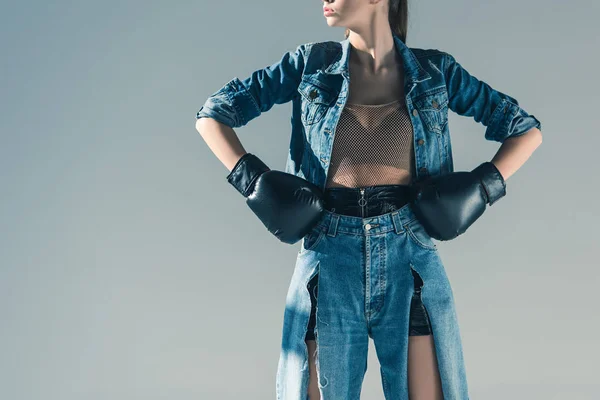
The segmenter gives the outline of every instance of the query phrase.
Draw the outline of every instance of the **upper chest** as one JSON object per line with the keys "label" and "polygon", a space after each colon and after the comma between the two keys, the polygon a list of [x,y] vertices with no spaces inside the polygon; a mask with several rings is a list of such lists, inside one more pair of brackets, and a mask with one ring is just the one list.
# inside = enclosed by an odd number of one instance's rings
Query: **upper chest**
{"label": "upper chest", "polygon": [[404,71],[401,63],[394,67],[377,74],[372,74],[357,64],[349,63],[349,84],[348,103],[373,105],[389,103],[396,100],[401,100],[405,98],[403,87],[404,79]]}

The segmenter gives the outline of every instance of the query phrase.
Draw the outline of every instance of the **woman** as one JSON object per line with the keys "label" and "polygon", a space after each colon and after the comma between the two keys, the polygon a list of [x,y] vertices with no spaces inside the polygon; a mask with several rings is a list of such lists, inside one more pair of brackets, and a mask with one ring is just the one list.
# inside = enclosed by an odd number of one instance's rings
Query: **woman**
{"label": "woman", "polygon": [[[451,287],[433,239],[448,240],[464,232],[487,207],[505,195],[505,180],[521,166],[541,142],[541,122],[520,107],[516,99],[498,91],[468,73],[450,54],[439,50],[410,48],[405,45],[407,28],[407,0],[337,0],[323,5],[327,25],[347,27],[345,40],[302,44],[271,66],[254,72],[244,81],[234,78],[211,96],[197,113],[197,129],[230,172],[227,178],[270,231],[287,244],[303,239],[286,299],[281,350],[277,374],[277,398],[287,400],[343,400],[359,398],[366,367],[369,336],[375,342],[385,400],[416,399],[465,400],[469,398],[460,336]],[[270,170],[262,161],[242,148],[232,128],[243,126],[276,104],[292,101],[292,133],[285,173]],[[486,125],[485,139],[504,143],[494,158],[470,172],[454,172],[447,114],[449,109]]]}

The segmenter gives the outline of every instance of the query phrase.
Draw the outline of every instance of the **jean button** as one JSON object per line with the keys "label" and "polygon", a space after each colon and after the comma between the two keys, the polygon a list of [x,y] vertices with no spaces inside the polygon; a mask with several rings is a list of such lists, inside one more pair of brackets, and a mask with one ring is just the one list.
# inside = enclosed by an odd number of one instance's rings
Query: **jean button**
{"label": "jean button", "polygon": [[365,226],[365,228],[366,230],[370,230],[371,228],[371,224],[367,223]]}

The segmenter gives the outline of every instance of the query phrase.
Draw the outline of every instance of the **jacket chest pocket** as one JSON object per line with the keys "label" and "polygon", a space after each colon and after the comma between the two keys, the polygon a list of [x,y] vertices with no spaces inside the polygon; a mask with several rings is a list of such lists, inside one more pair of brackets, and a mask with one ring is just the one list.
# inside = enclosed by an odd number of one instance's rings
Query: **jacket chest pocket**
{"label": "jacket chest pocket", "polygon": [[331,106],[337,100],[337,92],[330,88],[320,81],[306,80],[302,80],[298,88],[298,90],[301,95],[301,120],[304,125],[311,125],[321,121]]}
{"label": "jacket chest pocket", "polygon": [[421,118],[428,131],[436,133],[442,133],[448,121],[448,95],[446,90],[442,90],[434,93],[428,94],[413,101],[414,106],[418,111]]}

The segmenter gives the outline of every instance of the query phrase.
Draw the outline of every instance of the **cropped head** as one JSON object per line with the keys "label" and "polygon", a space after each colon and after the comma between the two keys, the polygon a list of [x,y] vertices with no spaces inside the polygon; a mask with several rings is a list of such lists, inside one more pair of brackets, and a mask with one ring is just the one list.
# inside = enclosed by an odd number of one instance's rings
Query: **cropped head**
{"label": "cropped head", "polygon": [[[324,15],[329,26],[341,26],[346,27],[345,35],[346,39],[352,31],[359,33],[380,28],[382,24],[388,24],[394,34],[400,37],[404,43],[406,41],[408,12],[407,8],[408,0],[325,0],[323,4],[324,11]],[[326,9],[333,10],[327,13]]]}

